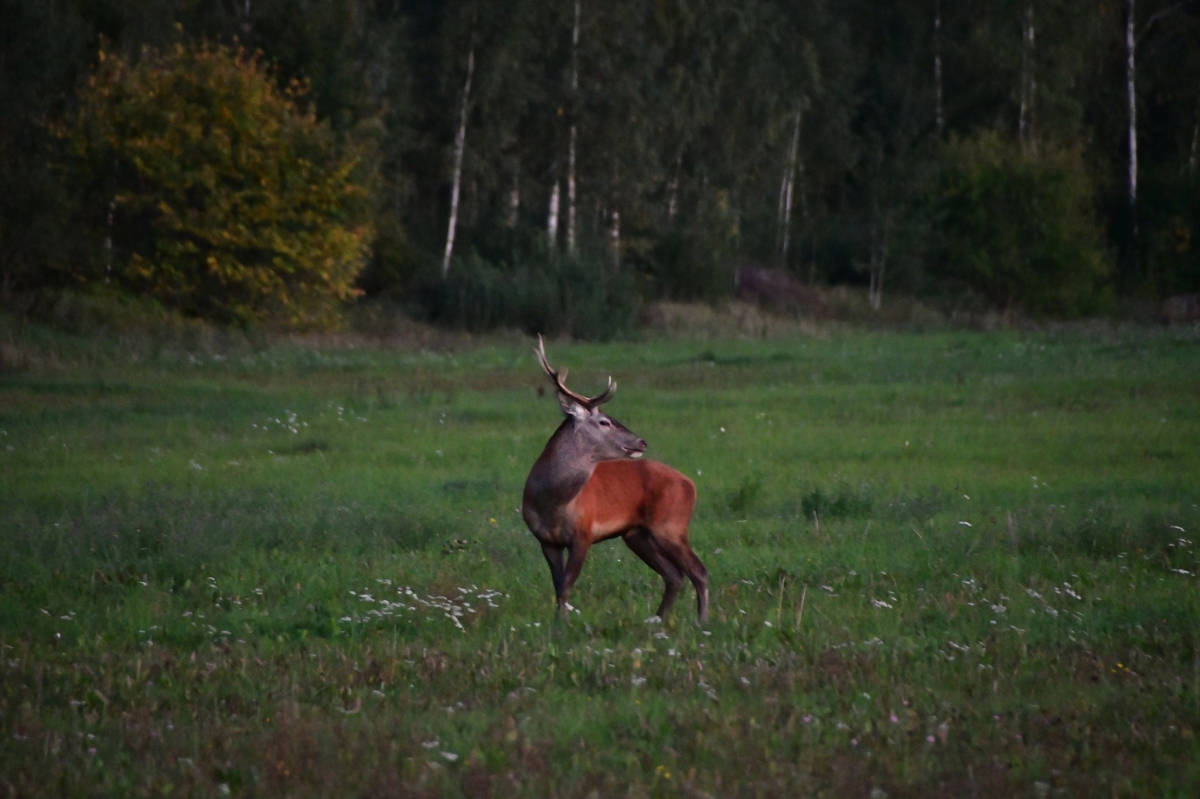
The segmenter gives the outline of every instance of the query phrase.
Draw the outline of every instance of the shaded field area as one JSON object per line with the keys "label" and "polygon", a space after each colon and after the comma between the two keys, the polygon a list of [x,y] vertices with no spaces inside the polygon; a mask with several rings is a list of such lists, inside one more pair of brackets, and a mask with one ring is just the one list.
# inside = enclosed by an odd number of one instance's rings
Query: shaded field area
{"label": "shaded field area", "polygon": [[526,472],[561,417],[528,348],[507,339],[447,354],[294,344],[188,355],[85,349],[0,380],[0,790],[10,795],[570,796],[1194,796],[1200,789],[1200,508],[1200,340],[1193,330],[901,334],[837,333],[788,341],[547,345],[579,391],[596,390],[610,373],[621,387],[607,410],[649,442],[649,456],[677,466],[696,482],[699,498],[691,539],[713,576],[713,620],[697,628],[690,587],[665,623],[650,619],[662,589],[657,577],[618,542],[594,549],[573,594],[570,624],[553,623],[553,589],[538,547],[516,512]]}

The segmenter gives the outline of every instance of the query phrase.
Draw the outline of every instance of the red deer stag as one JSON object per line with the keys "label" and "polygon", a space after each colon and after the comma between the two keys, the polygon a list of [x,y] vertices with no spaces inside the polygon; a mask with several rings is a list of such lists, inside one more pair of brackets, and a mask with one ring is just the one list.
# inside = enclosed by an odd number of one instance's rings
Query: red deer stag
{"label": "red deer stag", "polygon": [[[524,520],[540,544],[550,568],[560,613],[566,615],[569,592],[578,577],[591,544],[618,536],[639,557],[664,579],[665,589],[657,614],[664,617],[676,600],[685,574],[696,588],[699,621],[708,619],[708,571],[688,544],[688,528],[696,497],[694,483],[676,469],[658,462],[641,459],[647,446],[645,441],[599,409],[611,398],[617,386],[610,380],[602,394],[588,399],[565,386],[566,370],[560,375],[549,364],[540,335],[536,354],[542,368],[552,380],[566,418],[552,436],[530,471],[524,488],[522,512]],[[568,553],[564,568],[562,551]]]}

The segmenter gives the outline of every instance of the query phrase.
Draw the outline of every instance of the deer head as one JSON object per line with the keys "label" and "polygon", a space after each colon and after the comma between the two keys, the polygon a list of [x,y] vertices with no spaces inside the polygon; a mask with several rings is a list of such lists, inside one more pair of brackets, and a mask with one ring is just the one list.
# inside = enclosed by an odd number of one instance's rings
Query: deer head
{"label": "deer head", "polygon": [[589,398],[571,391],[565,384],[567,371],[557,372],[547,360],[542,339],[539,334],[538,347],[535,351],[541,366],[554,384],[560,405],[570,425],[570,436],[586,451],[590,452],[593,461],[611,460],[628,458],[635,459],[642,457],[647,447],[646,442],[616,420],[601,411],[599,406],[611,399],[616,389],[616,385],[609,376],[607,388],[597,396]]}

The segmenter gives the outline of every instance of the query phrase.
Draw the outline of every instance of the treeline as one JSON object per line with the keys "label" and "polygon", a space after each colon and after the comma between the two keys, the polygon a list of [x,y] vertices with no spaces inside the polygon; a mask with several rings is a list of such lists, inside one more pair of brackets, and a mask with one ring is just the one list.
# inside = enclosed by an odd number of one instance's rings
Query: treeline
{"label": "treeline", "polygon": [[[877,307],[892,290],[1043,315],[1100,312],[1125,296],[1151,301],[1200,289],[1200,3],[1165,0],[795,0],[462,0],[455,2],[268,0],[0,0],[0,289],[6,298],[27,297],[74,282],[102,283],[133,260],[160,257],[152,201],[120,231],[123,197],[148,185],[136,168],[126,183],[80,184],[78,129],[105,52],[133,68],[168,53],[221,52],[274,81],[294,110],[320,126],[332,164],[354,164],[341,174],[366,198],[333,213],[346,238],[326,258],[344,258],[360,292],[394,298],[430,318],[473,327],[513,324],[603,335],[628,319],[636,299],[708,299],[730,294],[738,268],[779,267],[806,284],[864,284]],[[227,251],[231,271],[257,257],[285,267],[287,258],[256,244]],[[178,292],[153,295],[199,315],[230,306],[225,300],[183,303]],[[181,192],[175,206],[201,213],[215,200]],[[352,292],[343,280],[330,290],[339,297]],[[146,283],[125,282],[130,291],[151,292]],[[221,280],[196,291],[223,291]]]}

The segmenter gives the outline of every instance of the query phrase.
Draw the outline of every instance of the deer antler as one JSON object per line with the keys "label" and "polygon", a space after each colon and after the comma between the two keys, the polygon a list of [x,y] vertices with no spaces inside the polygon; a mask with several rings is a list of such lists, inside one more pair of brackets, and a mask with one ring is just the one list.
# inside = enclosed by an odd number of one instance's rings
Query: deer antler
{"label": "deer antler", "polygon": [[584,407],[592,409],[610,400],[615,392],[617,387],[610,376],[605,390],[600,394],[592,398],[588,398],[568,389],[565,383],[568,372],[565,368],[560,374],[549,363],[544,350],[544,344],[540,333],[538,339],[538,347],[535,351],[540,365],[553,382],[559,392],[569,397]]}

